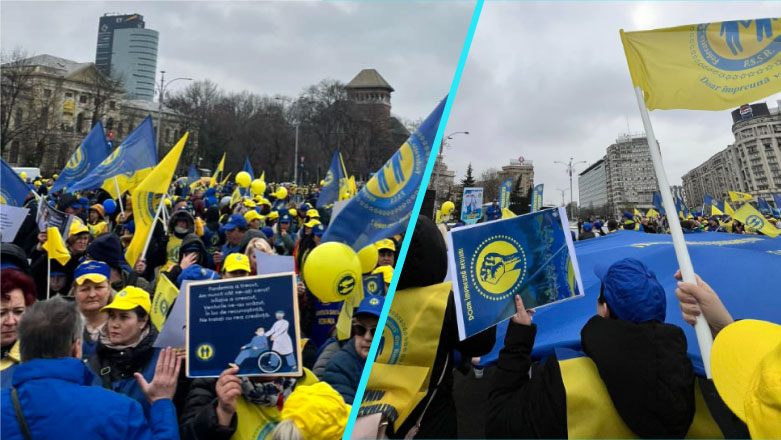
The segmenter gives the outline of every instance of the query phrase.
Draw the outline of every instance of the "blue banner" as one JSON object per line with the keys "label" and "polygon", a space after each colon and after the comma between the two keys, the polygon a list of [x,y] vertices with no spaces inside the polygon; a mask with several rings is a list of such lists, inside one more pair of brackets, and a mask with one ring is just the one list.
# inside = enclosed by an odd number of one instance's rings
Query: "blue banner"
{"label": "blue banner", "polygon": [[776,210],[777,209],[781,209],[781,194],[773,194],[773,198]]}
{"label": "blue banner", "polygon": [[532,193],[531,208],[531,212],[540,211],[543,202],[543,188],[544,184],[540,184],[535,186]]}
{"label": "blue banner", "polygon": [[434,110],[389,160],[348,203],[327,229],[323,238],[323,242],[334,241],[343,242],[357,250],[377,241],[405,232],[420,187],[443,111],[446,101],[445,97]]}
{"label": "blue banner", "polygon": [[102,123],[98,121],[87,136],[72,155],[49,191],[54,192],[82,180],[108,157],[107,144]]}
{"label": "blue banner", "polygon": [[313,297],[314,305],[314,311],[315,320],[308,335],[307,335],[316,348],[320,348],[329,337],[337,322],[344,301],[324,303]]}
{"label": "blue banner", "polygon": [[763,214],[768,213],[772,213],[771,207],[770,206],[767,201],[762,198],[757,197],[758,206],[758,210]]}
{"label": "blue banner", "polygon": [[715,206],[714,204],[714,200],[711,196],[706,194],[704,197],[704,205],[709,206]]}
{"label": "blue banner", "polygon": [[520,294],[526,308],[537,308],[557,301],[575,298],[583,294],[583,290],[565,212],[563,206],[502,220],[451,230],[448,235],[448,248],[450,271],[453,278],[453,290],[456,306],[460,340],[464,339],[509,318],[515,313],[514,296]]}
{"label": "blue banner", "polygon": [[252,180],[255,180],[255,176],[250,163],[248,156],[245,158],[245,162],[243,170],[249,174]]}
{"label": "blue banner", "polygon": [[483,188],[464,188],[462,197],[461,216],[461,220],[468,225],[477,223],[483,217]]}
{"label": "blue banner", "polygon": [[500,186],[500,195],[499,200],[501,209],[509,208],[511,199],[513,179],[511,178],[504,181]]}
{"label": "blue banner", "polygon": [[26,199],[31,190],[28,186],[14,170],[2,159],[2,168],[0,176],[1,185],[0,186],[0,203],[18,207],[23,207]]}
{"label": "blue banner", "polygon": [[366,275],[363,276],[363,289],[364,295],[378,295],[385,296],[386,292],[385,288],[385,284],[383,274],[377,273],[378,274]]}
{"label": "blue banner", "polygon": [[334,154],[330,166],[324,179],[324,183],[317,201],[316,208],[320,209],[337,201],[339,196],[339,184],[340,180],[346,178],[344,174],[338,149]]}
{"label": "blue banner", "polygon": [[[673,278],[678,266],[670,235],[651,235],[640,232],[620,230],[607,236],[575,243],[586,298],[578,301],[569,301],[539,310],[534,316],[537,332],[532,358],[536,360],[543,359],[550,355],[555,347],[580,349],[580,330],[595,313],[601,282],[594,273],[595,265],[612,263],[625,258],[635,258],[647,265],[655,274],[667,294],[666,322],[683,328],[688,342],[688,353],[698,374],[705,375],[694,328],[683,321],[678,301],[675,296],[678,281]],[[781,259],[778,240],[760,236],[711,232],[685,235],[689,253],[696,273],[713,288],[734,318],[765,320],[781,324],[781,295],[766,286],[781,286],[781,272],[775,269]],[[507,323],[497,326],[496,345],[491,353],[481,358],[481,363],[486,366],[495,363],[503,344]],[[723,265],[712,264],[713,261],[729,261],[729,270],[725,270]]]}
{"label": "blue banner", "polygon": [[140,170],[154,167],[157,163],[157,154],[152,119],[149,115],[113,152],[90,173],[84,178],[68,188],[69,193],[86,189],[93,189],[101,187],[105,181],[119,175],[131,176]]}
{"label": "blue banner", "polygon": [[187,181],[188,185],[200,180],[200,175],[196,168],[194,164],[191,164],[188,173],[188,179]]}
{"label": "blue banner", "polygon": [[663,203],[661,195],[658,193],[654,193],[653,196],[653,204],[655,208],[659,213],[661,215],[665,215],[666,213],[664,208],[663,207]]}
{"label": "blue banner", "polygon": [[239,376],[301,376],[302,367],[299,355],[301,346],[295,277],[293,273],[188,283],[187,288],[187,377],[216,377],[232,363],[240,367]]}

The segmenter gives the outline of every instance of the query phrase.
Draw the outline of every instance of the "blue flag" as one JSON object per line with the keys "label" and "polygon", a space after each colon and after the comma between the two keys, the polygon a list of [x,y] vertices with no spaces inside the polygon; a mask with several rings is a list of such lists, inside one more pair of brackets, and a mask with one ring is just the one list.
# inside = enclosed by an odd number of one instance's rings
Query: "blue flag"
{"label": "blue flag", "polygon": [[536,308],[558,301],[577,297],[583,294],[571,236],[563,207],[536,212],[502,220],[454,229],[448,235],[448,254],[459,333],[459,338],[463,340],[516,314],[514,299],[516,293],[522,297],[525,307]]}
{"label": "blue flag", "polygon": [[[157,163],[157,156],[152,119],[149,115],[111,154],[86,177],[69,188],[69,192],[87,189],[95,189],[103,186],[105,181],[116,176],[121,178],[120,184],[121,192],[136,186]],[[110,192],[114,193],[112,185],[107,185]],[[143,170],[149,170],[141,175]]]}
{"label": "blue flag", "polygon": [[661,195],[658,193],[654,193],[653,196],[653,204],[655,208],[659,213],[661,215],[665,215],[665,211],[663,207],[663,203]]}
{"label": "blue flag", "polygon": [[679,216],[681,216],[682,215],[685,220],[688,217],[690,213],[684,201],[676,197],[674,199],[676,210]]}
{"label": "blue flag", "polygon": [[511,177],[503,182],[500,186],[500,195],[499,200],[501,209],[509,208],[511,199],[513,180]]}
{"label": "blue flag", "polygon": [[107,148],[107,143],[102,122],[98,121],[87,136],[73,154],[60,174],[58,178],[54,183],[49,192],[56,192],[63,188],[76,183],[88,176],[95,168],[105,160],[108,155]]}
{"label": "blue flag", "polygon": [[773,198],[776,210],[777,209],[781,209],[781,194],[773,194]]}
{"label": "blue flag", "polygon": [[531,208],[531,212],[535,212],[540,210],[542,206],[543,194],[543,188],[544,184],[540,184],[535,186],[532,193]]}
{"label": "blue flag", "polygon": [[713,201],[714,203],[714,199],[709,195],[705,194],[704,199],[704,204],[707,206],[714,206]]}
{"label": "blue flag", "polygon": [[248,156],[245,158],[245,162],[243,171],[247,172],[250,176],[251,180],[255,180],[255,177]]}
{"label": "blue flag", "polygon": [[[574,245],[585,291],[585,299],[563,302],[538,310],[534,317],[537,333],[532,354],[534,360],[545,359],[557,347],[580,349],[580,331],[589,319],[595,315],[601,284],[593,269],[600,264],[610,264],[625,258],[635,258],[647,265],[654,273],[666,292],[667,312],[665,322],[682,328],[688,341],[687,351],[697,374],[705,376],[698,343],[692,326],[683,321],[675,292],[678,282],[673,278],[678,266],[670,234],[652,235],[620,230],[606,238],[578,241]],[[781,285],[781,271],[775,270],[778,264],[778,239],[754,235],[738,235],[714,232],[684,235],[695,271],[711,286],[733,316],[769,321],[781,324],[781,297],[776,290],[766,287]],[[503,345],[507,322],[497,325],[496,344],[490,354],[481,357],[481,365],[493,365]],[[730,261],[729,270],[712,261]]]}
{"label": "blue flag", "polygon": [[31,190],[16,172],[2,159],[2,168],[0,176],[1,185],[0,186],[0,203],[18,207],[23,207],[26,199]]}
{"label": "blue flag", "polygon": [[770,206],[767,201],[762,198],[757,197],[758,205],[758,209],[761,213],[765,214],[766,213],[772,213],[771,207]]}
{"label": "blue flag", "polygon": [[188,172],[188,185],[193,183],[199,180],[200,179],[200,175],[196,168],[194,164],[191,164],[191,165]]}
{"label": "blue flag", "polygon": [[319,197],[317,201],[316,208],[320,209],[325,206],[333,204],[338,200],[339,192],[339,183],[341,179],[346,178],[341,163],[340,154],[338,150],[334,154],[333,158],[324,180],[324,185],[321,189]]}
{"label": "blue flag", "polygon": [[445,98],[388,161],[348,203],[327,229],[323,238],[323,242],[334,241],[343,242],[357,250],[382,239],[401,233],[406,229],[423,177],[447,98]]}

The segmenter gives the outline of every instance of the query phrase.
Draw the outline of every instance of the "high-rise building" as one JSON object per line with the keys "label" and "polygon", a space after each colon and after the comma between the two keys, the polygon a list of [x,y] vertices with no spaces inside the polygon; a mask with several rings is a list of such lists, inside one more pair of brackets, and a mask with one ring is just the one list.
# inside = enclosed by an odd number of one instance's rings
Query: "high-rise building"
{"label": "high-rise building", "polygon": [[735,142],[683,176],[683,185],[688,198],[687,203],[695,206],[703,203],[705,194],[722,199],[727,197],[728,190],[748,193],[757,198],[771,199],[773,193],[781,193],[781,166],[779,162],[781,155],[781,112],[778,108],[769,108],[765,102],[760,104],[744,105],[732,112],[732,131],[735,138]]}
{"label": "high-rise building", "polygon": [[579,195],[578,199],[580,208],[599,209],[607,205],[607,192],[606,169],[605,156],[587,168],[579,174],[578,179]]}
{"label": "high-rise building", "polygon": [[101,72],[114,78],[122,81],[128,99],[153,100],[155,95],[155,81],[157,54],[159,35],[157,31],[145,28],[145,23],[141,14],[104,14],[99,21],[95,65]]}

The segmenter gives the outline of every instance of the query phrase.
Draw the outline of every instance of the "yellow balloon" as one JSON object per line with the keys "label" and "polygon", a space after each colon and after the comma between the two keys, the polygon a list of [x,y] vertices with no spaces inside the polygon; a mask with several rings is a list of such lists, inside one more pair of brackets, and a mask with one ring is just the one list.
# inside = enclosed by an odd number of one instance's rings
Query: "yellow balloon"
{"label": "yellow balloon", "polygon": [[306,258],[302,271],[303,280],[311,292],[321,301],[326,303],[342,301],[348,299],[362,288],[361,262],[354,250],[345,244],[337,242],[327,242],[315,247]]}
{"label": "yellow balloon", "polygon": [[235,181],[240,187],[245,188],[249,187],[249,186],[251,182],[251,176],[246,171],[242,171],[236,174]]}
{"label": "yellow balloon", "polygon": [[281,200],[286,198],[288,194],[288,192],[286,188],[281,186],[277,189],[276,196],[276,198]]}
{"label": "yellow balloon", "polygon": [[251,182],[251,190],[253,194],[258,195],[263,195],[266,189],[266,185],[265,182],[259,179],[256,179]]}
{"label": "yellow balloon", "polygon": [[450,215],[454,212],[455,207],[454,203],[450,201],[447,201],[442,204],[441,209],[442,213],[445,215]]}
{"label": "yellow balloon", "polygon": [[367,246],[360,250],[357,254],[361,264],[361,270],[363,274],[369,273],[376,267],[378,260],[378,249],[374,244],[370,244],[372,245]]}
{"label": "yellow balloon", "polygon": [[26,180],[27,176],[27,173],[26,172],[22,172],[19,174],[22,179],[25,180]]}

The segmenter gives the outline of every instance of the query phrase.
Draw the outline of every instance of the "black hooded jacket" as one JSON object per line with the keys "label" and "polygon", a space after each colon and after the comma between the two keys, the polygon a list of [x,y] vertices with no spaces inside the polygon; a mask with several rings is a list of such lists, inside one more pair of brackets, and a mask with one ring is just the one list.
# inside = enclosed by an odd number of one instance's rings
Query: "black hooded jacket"
{"label": "black hooded jacket", "polygon": [[[456,409],[452,394],[453,383],[454,351],[458,350],[463,357],[472,357],[485,355],[491,351],[495,343],[495,326],[460,342],[459,342],[455,305],[452,292],[450,291],[428,391],[425,397],[411,413],[401,426],[398,433],[388,432],[390,438],[402,438],[414,426],[429,400],[430,404],[421,423],[417,438],[456,438],[458,433]],[[398,283],[396,295],[404,294],[403,289],[429,286],[443,282],[447,272],[447,259],[445,242],[439,230],[432,220],[421,215],[417,221],[403,269]],[[431,395],[440,377],[444,377],[432,401]]]}
{"label": "black hooded jacket", "polygon": [[[614,406],[627,427],[641,438],[683,438],[687,433],[694,417],[695,377],[692,365],[686,354],[687,344],[683,331],[677,326],[651,321],[638,324],[627,321],[593,316],[581,330],[581,342],[583,350],[595,364]],[[498,365],[488,407],[489,418],[486,428],[488,438],[568,438],[567,425],[578,421],[568,421],[566,392],[558,360],[553,354],[542,366],[534,367],[530,379],[531,353],[536,333],[536,325],[526,326],[510,322],[505,339],[505,345],[499,354]]]}
{"label": "black hooded jacket", "polygon": [[[189,233],[183,237],[182,242],[179,248],[178,261],[182,262],[185,252],[183,251],[187,250],[187,253],[192,252],[192,248],[195,247],[198,249],[199,259],[194,263],[206,268],[210,268],[210,260],[207,254],[206,248],[201,239],[194,233]],[[177,264],[168,271],[164,273],[175,286],[178,278],[182,271],[181,265]]]}

